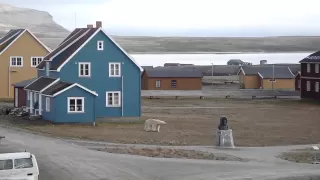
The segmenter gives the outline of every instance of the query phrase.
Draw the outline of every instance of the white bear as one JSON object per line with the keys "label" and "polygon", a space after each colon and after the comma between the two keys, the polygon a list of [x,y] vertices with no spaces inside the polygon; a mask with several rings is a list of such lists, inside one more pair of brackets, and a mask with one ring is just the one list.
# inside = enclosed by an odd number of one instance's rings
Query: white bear
{"label": "white bear", "polygon": [[167,123],[158,119],[148,119],[145,121],[144,130],[147,131],[160,132],[160,125],[166,124]]}

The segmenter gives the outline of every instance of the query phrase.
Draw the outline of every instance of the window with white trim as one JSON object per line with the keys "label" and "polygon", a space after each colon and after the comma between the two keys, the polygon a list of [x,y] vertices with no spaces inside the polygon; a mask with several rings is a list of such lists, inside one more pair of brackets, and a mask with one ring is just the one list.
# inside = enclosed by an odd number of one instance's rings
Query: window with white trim
{"label": "window with white trim", "polygon": [[310,73],[311,71],[311,64],[307,64],[307,72]]}
{"label": "window with white trim", "polygon": [[315,82],[315,92],[319,92],[319,82]]}
{"label": "window with white trim", "polygon": [[160,88],[161,86],[161,80],[156,80],[156,88]]}
{"label": "window with white trim", "polygon": [[306,81],[306,87],[307,91],[310,91],[311,88],[310,81]]}
{"label": "window with white trim", "polygon": [[50,112],[50,98],[48,97],[46,97],[46,111],[49,112]]}
{"label": "window with white trim", "polygon": [[315,64],[315,73],[319,73],[319,64]]}
{"label": "window with white trim", "polygon": [[104,41],[97,41],[97,50],[103,50],[104,48]]}
{"label": "window with white trim", "polygon": [[89,62],[80,62],[79,65],[79,77],[90,77],[91,75],[91,63]]}
{"label": "window with white trim", "polygon": [[19,56],[13,56],[11,57],[10,58],[10,66],[13,67],[23,67],[23,57]]}
{"label": "window with white trim", "polygon": [[109,107],[120,107],[121,105],[121,92],[119,91],[109,91],[111,92],[106,92],[106,106]]}
{"label": "window with white trim", "polygon": [[41,63],[43,59],[43,57],[31,57],[31,67],[35,67],[39,65]]}
{"label": "window with white trim", "polygon": [[84,97],[68,97],[68,113],[83,113],[84,111]]}
{"label": "window with white trim", "polygon": [[109,63],[109,77],[120,77],[121,75],[121,64],[119,63]]}

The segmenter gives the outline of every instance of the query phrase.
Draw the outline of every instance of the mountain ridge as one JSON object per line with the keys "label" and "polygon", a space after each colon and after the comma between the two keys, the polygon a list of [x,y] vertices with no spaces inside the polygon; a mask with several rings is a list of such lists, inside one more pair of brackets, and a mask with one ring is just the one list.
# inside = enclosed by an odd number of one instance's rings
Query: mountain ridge
{"label": "mountain ridge", "polygon": [[[320,36],[280,36],[258,37],[194,37],[146,36],[123,36],[111,35],[125,50],[131,53],[180,53],[201,52],[205,53],[214,52],[294,52],[304,52],[317,51],[320,46]],[[71,32],[54,21],[52,16],[49,12],[34,9],[22,8],[0,3],[0,38],[11,29],[16,28],[27,28],[37,36],[46,45],[53,49],[60,44],[63,39]],[[109,32],[107,28],[105,32]]]}

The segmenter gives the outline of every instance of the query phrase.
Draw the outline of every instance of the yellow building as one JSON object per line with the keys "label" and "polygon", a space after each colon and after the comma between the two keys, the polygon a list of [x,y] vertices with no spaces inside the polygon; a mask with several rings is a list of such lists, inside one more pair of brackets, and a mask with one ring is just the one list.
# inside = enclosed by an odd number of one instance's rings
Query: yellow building
{"label": "yellow building", "polygon": [[291,71],[289,67],[285,66],[274,66],[276,67],[270,66],[244,66],[246,67],[241,67],[238,73],[239,77],[239,81],[241,88],[246,89],[270,89],[291,90],[295,90],[295,76]]}
{"label": "yellow building", "polygon": [[29,79],[37,77],[37,72],[36,67],[42,60],[44,56],[48,54],[51,50],[46,46],[33,34],[29,30],[25,29],[11,29],[5,36],[0,39],[0,85],[1,83],[0,92],[0,98],[13,98],[14,94],[12,84],[23,81]]}

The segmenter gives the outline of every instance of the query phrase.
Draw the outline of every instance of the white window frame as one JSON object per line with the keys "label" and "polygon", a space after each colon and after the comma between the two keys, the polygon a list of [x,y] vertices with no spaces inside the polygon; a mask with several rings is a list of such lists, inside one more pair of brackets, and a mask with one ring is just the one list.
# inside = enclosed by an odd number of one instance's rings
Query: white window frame
{"label": "white window frame", "polygon": [[306,81],[306,90],[309,91],[311,90],[311,85],[310,81]]}
{"label": "white window frame", "polygon": [[50,112],[50,98],[48,97],[46,97],[46,112]]}
{"label": "white window frame", "polygon": [[315,92],[319,92],[319,88],[320,84],[319,86],[320,83],[319,82],[315,82]]}
{"label": "white window frame", "polygon": [[[79,63],[78,67],[79,71],[78,69],[79,74],[79,77],[91,77],[91,63],[89,62],[79,62],[78,65]],[[83,74],[80,73],[82,73],[81,66],[82,64],[84,68],[86,64],[87,66],[88,64],[88,75],[85,74],[85,67],[83,70]]]}
{"label": "white window frame", "polygon": [[[67,112],[70,113],[84,113],[84,97],[68,97],[67,100]],[[75,111],[70,111],[70,100],[75,100]],[[77,110],[77,100],[80,100],[78,99],[82,100],[82,110],[80,111]]]}
{"label": "white window frame", "polygon": [[[23,57],[21,56],[11,56],[10,59],[10,67],[23,67]],[[21,60],[21,65],[17,65],[17,57],[18,58],[22,59]],[[13,61],[14,57],[16,60],[16,64],[14,65],[13,66]]]}
{"label": "white window frame", "polygon": [[[171,80],[171,88],[178,88],[177,87],[177,83],[178,83],[176,79],[175,79]],[[173,85],[173,81],[175,81],[176,85],[175,83],[175,87]]]}
{"label": "white window frame", "polygon": [[[106,107],[121,107],[121,99],[122,101],[121,96],[121,91],[107,91],[106,94]],[[115,104],[117,105],[113,104],[115,103],[114,100],[115,102],[114,96],[117,92],[119,94],[118,99],[119,104]],[[109,104],[108,94],[112,93],[110,94],[112,94],[112,104]]]}
{"label": "white window frame", "polygon": [[310,73],[311,71],[311,64],[308,63],[307,66],[307,73]]}
{"label": "white window frame", "polygon": [[319,64],[315,64],[315,73],[319,73]]}
{"label": "white window frame", "polygon": [[[109,77],[121,77],[121,63],[110,62],[109,65]],[[115,75],[117,74],[115,74],[116,70],[114,67],[114,74],[112,75],[111,71],[112,73],[111,69],[112,70],[111,66],[112,68],[112,64],[115,68],[117,64],[119,67],[119,74]]]}
{"label": "white window frame", "polygon": [[161,86],[161,80],[156,80],[156,88],[160,88]]}
{"label": "white window frame", "polygon": [[104,41],[100,41],[102,40],[98,41],[97,42],[97,50],[101,51],[104,50]]}
{"label": "white window frame", "polygon": [[[43,58],[44,57],[37,56],[33,56],[35,57],[31,57],[31,67],[36,67],[42,62]],[[36,65],[33,64],[33,60],[35,59],[36,61]]]}

